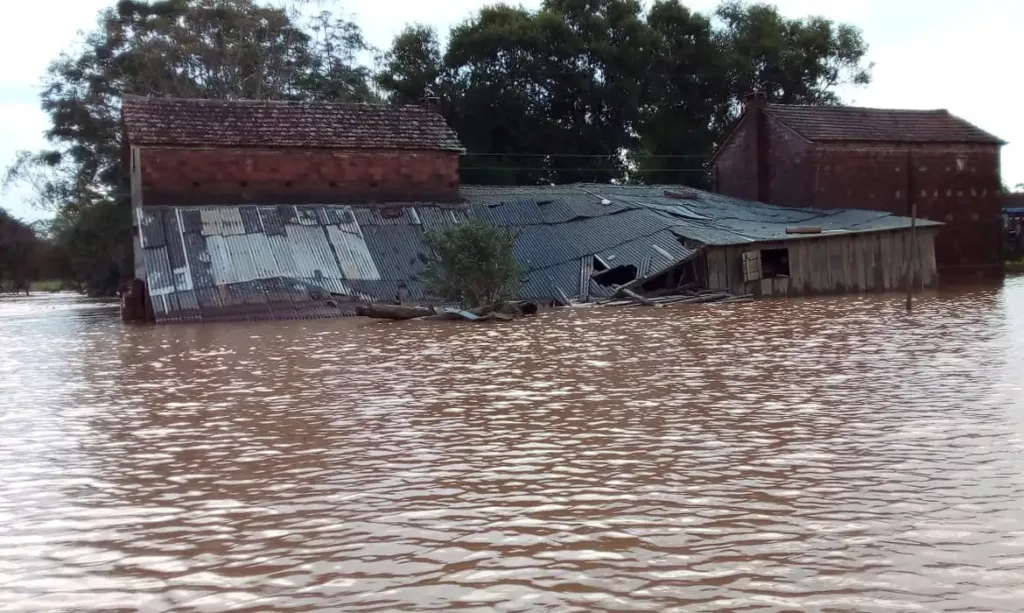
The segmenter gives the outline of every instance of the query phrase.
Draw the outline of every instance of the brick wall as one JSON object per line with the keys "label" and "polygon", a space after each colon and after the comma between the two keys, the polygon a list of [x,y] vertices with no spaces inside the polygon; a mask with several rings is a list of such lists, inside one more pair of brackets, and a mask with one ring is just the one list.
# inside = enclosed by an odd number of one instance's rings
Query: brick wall
{"label": "brick wall", "polygon": [[[776,120],[765,115],[763,128],[764,150],[767,160],[763,170],[768,174],[765,184],[759,189],[757,145],[757,122],[752,114],[748,114],[741,122],[727,144],[715,160],[715,190],[729,196],[754,201],[759,200],[784,206],[807,206],[811,198],[810,190],[811,180],[808,158],[808,145],[805,139]],[[761,189],[766,192],[761,199]]]}
{"label": "brick wall", "polygon": [[775,119],[768,117],[766,124],[768,164],[766,169],[769,175],[769,192],[767,202],[782,206],[811,206],[813,200],[811,192],[812,178],[809,160],[809,144],[804,138]]}
{"label": "brick wall", "polygon": [[713,187],[716,192],[732,197],[749,200],[757,200],[758,190],[756,144],[756,130],[753,121],[749,121],[749,115],[743,118],[724,147],[718,154],[714,163]]}
{"label": "brick wall", "polygon": [[936,240],[936,256],[939,267],[949,276],[959,270],[1002,271],[1000,234],[1001,218],[1000,152],[996,145],[917,145],[911,146],[883,145],[830,144],[816,147],[811,155],[814,175],[814,206],[821,208],[854,208],[880,210],[902,215],[909,215],[911,202],[908,191],[912,189],[920,217],[945,223]]}
{"label": "brick wall", "polygon": [[459,199],[458,154],[446,152],[302,150],[146,148],[141,151],[141,182],[144,205],[195,205],[407,202],[412,201],[453,202]]}

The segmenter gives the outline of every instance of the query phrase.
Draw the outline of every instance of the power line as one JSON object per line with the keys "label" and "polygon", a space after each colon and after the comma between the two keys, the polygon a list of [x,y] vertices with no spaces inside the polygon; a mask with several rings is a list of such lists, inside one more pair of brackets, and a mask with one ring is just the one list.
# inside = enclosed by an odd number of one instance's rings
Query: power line
{"label": "power line", "polygon": [[545,171],[554,172],[581,171],[579,172],[607,172],[618,173],[624,170],[631,173],[684,172],[692,172],[707,173],[710,169],[702,168],[684,168],[680,169],[674,168],[642,169],[598,168],[576,167],[528,167],[504,166],[502,167],[460,167],[460,171],[512,171],[535,172]]}
{"label": "power line", "polygon": [[[481,152],[468,152],[463,156],[467,157],[474,156],[482,157],[529,158],[586,158],[612,160],[617,160],[623,158],[615,154],[499,154],[499,152],[487,152],[487,154],[481,154]],[[628,156],[648,160],[677,159],[698,160],[711,160],[711,157],[700,154],[637,154],[639,155]]]}

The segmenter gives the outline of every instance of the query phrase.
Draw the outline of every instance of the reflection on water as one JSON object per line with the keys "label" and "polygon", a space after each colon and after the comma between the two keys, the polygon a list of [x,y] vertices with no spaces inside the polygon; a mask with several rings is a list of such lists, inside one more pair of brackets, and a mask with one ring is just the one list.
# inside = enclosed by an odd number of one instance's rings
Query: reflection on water
{"label": "reflection on water", "polygon": [[0,298],[0,610],[7,611],[642,611],[1019,611],[1024,594],[1024,278],[1001,287],[922,298],[913,317],[903,315],[899,297],[863,297],[681,308],[561,311],[505,326],[329,321],[185,327],[122,326],[113,307],[68,297]]}

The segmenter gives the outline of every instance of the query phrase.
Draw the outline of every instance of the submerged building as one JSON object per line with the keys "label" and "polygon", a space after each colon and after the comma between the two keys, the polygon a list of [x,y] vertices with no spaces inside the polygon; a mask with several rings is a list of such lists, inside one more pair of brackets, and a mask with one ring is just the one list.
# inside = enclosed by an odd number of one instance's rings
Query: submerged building
{"label": "submerged building", "polygon": [[761,92],[747,96],[744,112],[726,141],[719,147],[712,162],[712,183],[714,191],[734,197],[787,206],[868,209],[908,216],[915,204],[918,216],[945,224],[936,237],[936,258],[944,276],[1002,276],[1000,151],[1005,142],[945,110],[897,110],[835,106],[769,104]]}
{"label": "submerged building", "polygon": [[124,106],[125,157],[131,171],[137,283],[149,317],[159,322],[349,316],[362,301],[429,302],[423,278],[428,260],[425,233],[478,218],[515,231],[517,258],[526,269],[523,298],[563,303],[611,297],[623,286],[642,292],[668,291],[685,285],[768,297],[902,289],[911,274],[913,285],[929,287],[937,283],[934,248],[935,222],[921,221],[913,232],[910,219],[879,211],[779,207],[676,186],[625,186],[602,184],[526,187],[460,186],[458,174],[459,141],[440,115],[427,108],[315,103],[253,102],[128,98]]}

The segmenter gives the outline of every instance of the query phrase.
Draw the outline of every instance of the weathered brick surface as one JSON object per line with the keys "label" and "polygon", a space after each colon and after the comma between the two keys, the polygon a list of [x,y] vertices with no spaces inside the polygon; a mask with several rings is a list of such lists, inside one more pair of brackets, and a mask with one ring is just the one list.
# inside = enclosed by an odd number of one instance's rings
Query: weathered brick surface
{"label": "weathered brick surface", "polygon": [[813,201],[808,188],[812,181],[811,166],[809,162],[809,145],[805,139],[775,119],[769,118],[766,124],[768,164],[766,169],[769,175],[769,192],[766,201],[791,206],[813,206]]}
{"label": "weathered brick surface", "polygon": [[756,131],[753,122],[745,119],[738,125],[723,149],[718,153],[714,166],[713,188],[718,192],[733,197],[749,200],[757,200],[758,195],[756,142]]}
{"label": "weathered brick surface", "polygon": [[999,148],[995,145],[936,145],[920,144],[905,146],[828,144],[815,147],[812,153],[813,179],[813,205],[820,208],[855,208],[880,210],[908,216],[912,202],[916,202],[919,216],[947,224],[939,232],[936,243],[936,256],[939,267],[950,275],[975,269],[983,273],[1001,271],[1000,230],[1001,209]]}
{"label": "weathered brick surface", "polygon": [[301,150],[292,149],[270,150],[236,149],[142,148],[141,157],[143,203],[147,205],[190,205],[358,203],[424,201],[439,202],[456,202],[459,197],[458,154],[454,152]]}
{"label": "weathered brick surface", "polygon": [[[768,143],[762,147],[769,159],[761,166],[768,174],[768,193],[764,200],[777,205],[823,208],[853,208],[877,210],[908,216],[913,197],[921,217],[945,223],[936,240],[936,262],[947,279],[963,273],[1002,274],[1000,228],[1001,209],[1000,150],[999,143],[893,143],[809,142],[770,116],[765,132]],[[758,199],[757,150],[755,123],[749,113],[714,162],[715,187],[719,192],[740,198]]]}
{"label": "weathered brick surface", "polygon": [[768,159],[765,168],[769,176],[766,184],[767,194],[759,194],[756,150],[757,146],[756,126],[754,121],[743,120],[715,161],[715,188],[719,193],[747,200],[760,200],[793,206],[808,206],[810,202],[809,188],[811,180],[810,167],[808,163],[808,142],[796,133],[779,122],[769,117],[764,126],[766,137],[765,149]]}

